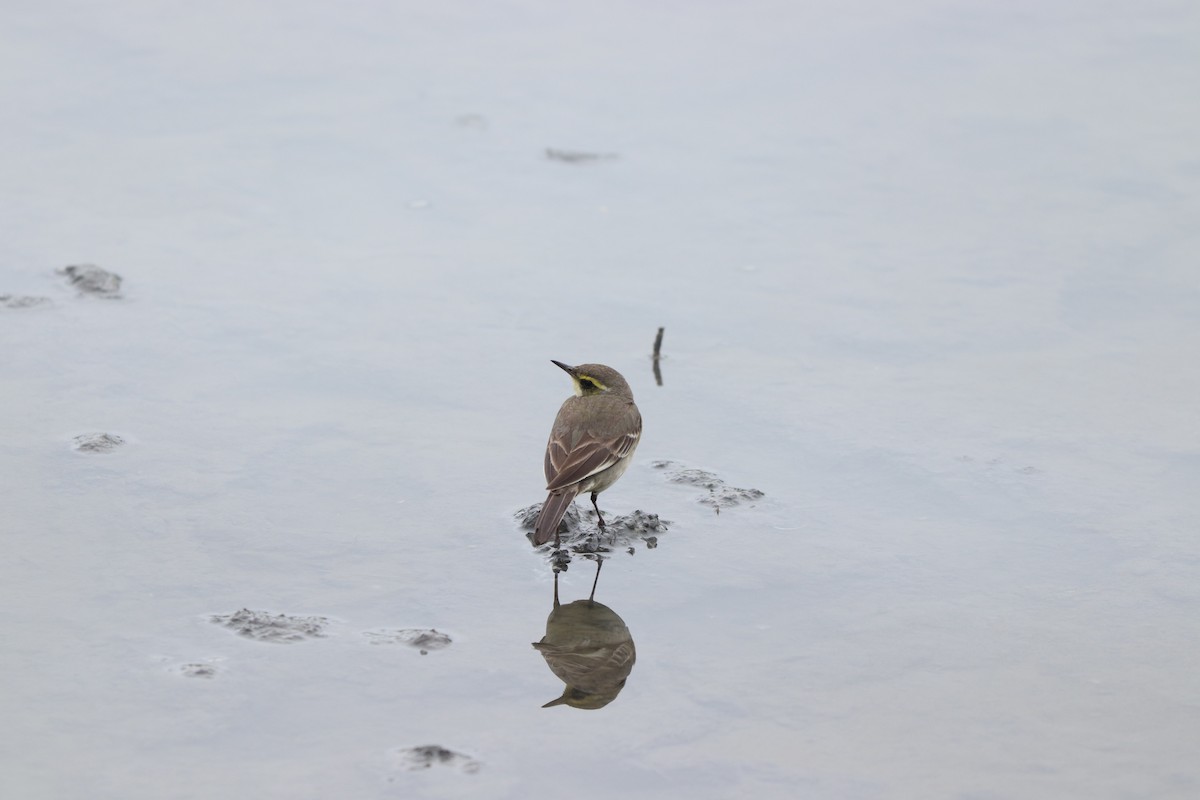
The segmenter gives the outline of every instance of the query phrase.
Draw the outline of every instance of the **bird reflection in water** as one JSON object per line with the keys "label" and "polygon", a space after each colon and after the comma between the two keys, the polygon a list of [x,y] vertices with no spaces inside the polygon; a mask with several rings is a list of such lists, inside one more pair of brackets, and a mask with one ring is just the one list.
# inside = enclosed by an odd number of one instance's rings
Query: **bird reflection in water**
{"label": "bird reflection in water", "polygon": [[558,594],[558,571],[554,575],[554,606],[547,620],[545,637],[532,645],[542,654],[550,669],[566,686],[561,696],[547,703],[543,707],[565,705],[581,709],[599,709],[613,701],[623,688],[636,660],[636,654],[633,639],[623,620],[608,607],[593,600],[603,560],[597,557],[597,570],[590,597],[561,605]]}

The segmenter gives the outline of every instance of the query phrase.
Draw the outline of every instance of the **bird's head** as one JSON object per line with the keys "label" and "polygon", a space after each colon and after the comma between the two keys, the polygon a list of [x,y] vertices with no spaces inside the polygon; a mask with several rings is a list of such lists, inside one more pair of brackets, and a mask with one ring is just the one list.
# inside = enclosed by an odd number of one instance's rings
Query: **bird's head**
{"label": "bird's head", "polygon": [[554,364],[564,370],[572,379],[576,396],[588,396],[601,394],[609,392],[632,396],[630,388],[621,374],[611,367],[599,364],[584,364],[576,366],[571,366],[553,359]]}

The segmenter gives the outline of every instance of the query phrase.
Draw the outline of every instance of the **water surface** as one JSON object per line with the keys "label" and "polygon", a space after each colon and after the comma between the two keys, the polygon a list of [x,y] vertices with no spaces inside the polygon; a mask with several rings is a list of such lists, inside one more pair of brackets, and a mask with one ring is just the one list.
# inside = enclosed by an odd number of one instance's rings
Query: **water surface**
{"label": "water surface", "polygon": [[[1199,277],[1199,13],[1177,3],[911,3],[559,6],[510,3],[329,5],[46,4],[4,12],[0,295],[35,299],[0,308],[3,656],[0,795],[27,798],[640,797],[1052,798],[1193,797],[1200,789],[1200,635]],[[513,514],[542,498],[541,448],[568,383],[550,360],[610,363],[629,378],[647,425],[636,463],[600,503],[610,514],[657,513],[669,530],[611,553],[595,596],[628,626],[638,657],[622,691],[602,709],[541,708],[564,689],[536,649],[554,602],[550,563],[530,548]],[[250,640],[211,620],[243,610],[322,619],[316,634],[288,643]],[[718,509],[656,462],[701,470],[763,497]],[[80,295],[56,269],[89,262],[122,276],[119,299]],[[559,584],[563,604],[589,596],[593,563],[578,556]],[[77,452],[74,437],[101,432],[124,440],[108,452]],[[657,327],[665,326],[663,386],[655,385],[649,353]],[[422,655],[407,632],[432,630],[451,641]]]}

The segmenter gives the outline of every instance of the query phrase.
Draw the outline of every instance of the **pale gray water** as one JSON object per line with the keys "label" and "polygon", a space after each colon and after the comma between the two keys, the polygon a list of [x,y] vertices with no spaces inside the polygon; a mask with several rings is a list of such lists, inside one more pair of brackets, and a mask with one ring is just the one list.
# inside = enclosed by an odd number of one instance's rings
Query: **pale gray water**
{"label": "pale gray water", "polygon": [[[0,796],[18,798],[622,797],[1043,798],[1193,797],[1200,793],[1200,499],[1200,108],[1200,13],[1187,3],[607,3],[585,8],[536,3],[224,3],[33,4],[0,11],[1,294],[32,300],[0,308],[3,688],[0,698]],[[596,595],[629,626],[638,659],[620,696],[599,711],[539,707],[563,691],[537,650],[551,606],[551,573],[511,517],[542,497],[541,456],[550,421],[570,386],[548,359],[610,363],[629,377],[647,425],[636,463],[600,503],[613,514],[644,508],[671,522],[655,548],[615,554]],[[243,608],[328,619],[324,637],[282,645],[245,640],[208,620]],[[705,469],[764,498],[714,514],[695,487],[668,483],[657,459]],[[56,268],[91,262],[124,277],[119,300],[77,296]],[[425,655],[395,640],[397,630],[433,628],[454,641]],[[442,746],[464,758],[410,772],[401,749]],[[577,559],[561,585],[565,603],[588,595],[593,569]],[[110,452],[75,452],[74,436],[108,432],[125,440]],[[666,326],[663,387],[654,386],[648,354],[657,326]],[[578,163],[547,151],[615,156]]]}

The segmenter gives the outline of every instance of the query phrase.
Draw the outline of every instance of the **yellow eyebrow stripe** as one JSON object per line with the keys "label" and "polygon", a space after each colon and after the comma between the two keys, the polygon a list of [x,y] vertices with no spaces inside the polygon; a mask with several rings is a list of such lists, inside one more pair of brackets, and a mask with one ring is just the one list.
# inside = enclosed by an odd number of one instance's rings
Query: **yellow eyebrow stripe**
{"label": "yellow eyebrow stripe", "polygon": [[586,380],[589,381],[600,390],[608,390],[608,387],[600,381],[590,375],[584,374],[579,374],[576,379],[580,381]]}

